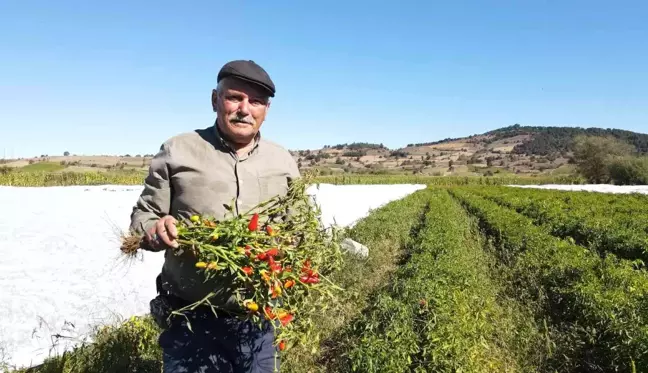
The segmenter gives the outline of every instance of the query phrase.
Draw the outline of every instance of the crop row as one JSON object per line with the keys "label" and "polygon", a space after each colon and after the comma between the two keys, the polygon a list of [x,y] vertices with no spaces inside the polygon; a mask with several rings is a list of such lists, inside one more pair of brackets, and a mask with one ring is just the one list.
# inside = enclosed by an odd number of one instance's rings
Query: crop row
{"label": "crop row", "polygon": [[318,176],[317,181],[321,183],[340,184],[399,184],[403,183],[422,184],[434,186],[475,185],[506,185],[510,184],[531,185],[556,183],[561,184],[579,184],[583,182],[581,178],[573,176],[496,176],[492,177],[472,176],[433,176],[411,175],[356,175],[350,174],[344,175]]}
{"label": "crop row", "polygon": [[6,186],[25,187],[65,186],[80,185],[104,185],[108,184],[121,185],[143,185],[144,179],[144,174],[139,172],[63,172],[59,173],[47,172],[9,172],[7,173],[0,173],[0,185]]}
{"label": "crop row", "polygon": [[397,271],[390,286],[374,296],[372,304],[354,324],[355,335],[345,343],[352,347],[347,356],[349,360],[346,371],[375,372],[497,372],[533,371],[538,360],[538,352],[542,350],[542,339],[531,313],[502,297],[497,279],[492,277],[495,259],[482,249],[480,239],[469,217],[444,189],[431,192],[427,212],[414,237],[407,261]]}
{"label": "crop row", "polygon": [[545,189],[533,187],[514,187],[498,186],[491,189],[491,193],[504,194],[508,197],[512,197],[525,198],[534,201],[542,201],[563,206],[567,208],[576,207],[580,209],[586,208],[588,212],[594,215],[605,215],[611,212],[620,213],[626,213],[628,217],[636,215],[634,213],[645,215],[648,204],[648,195],[636,193],[607,193],[584,191],[572,191],[549,189]]}
{"label": "crop row", "polygon": [[[546,184],[550,183],[571,184],[577,184],[582,182],[580,178],[568,176],[531,176],[525,177],[519,176],[483,177],[469,176],[465,177],[453,176],[388,175],[342,175],[340,176],[317,176],[314,182],[334,184],[414,184],[437,185],[495,185],[518,184]],[[80,185],[102,185],[106,184],[125,185],[143,185],[145,174],[141,172],[30,172],[12,171],[5,173],[0,173],[0,185],[9,186],[32,187]]]}
{"label": "crop row", "polygon": [[646,371],[648,367],[648,273],[635,270],[629,261],[619,260],[613,255],[602,258],[588,249],[550,235],[546,230],[533,224],[532,220],[514,211],[471,193],[465,188],[451,189],[451,194],[464,204],[465,208],[479,219],[485,234],[492,238],[501,262],[509,267],[511,292],[516,294],[521,303],[526,304],[534,311],[538,323],[547,322],[547,337],[552,352],[548,357],[544,371],[573,372],[577,371],[600,372],[613,372]]}
{"label": "crop row", "polygon": [[604,256],[609,252],[626,259],[632,260],[639,259],[648,264],[648,199],[644,196],[617,196],[613,197],[600,193],[590,193],[574,192],[570,194],[545,192],[539,193],[527,189],[496,187],[475,189],[476,193],[531,218],[535,224],[546,226],[553,235],[563,238],[572,238],[577,243],[593,250]]}
{"label": "crop row", "polygon": [[342,342],[350,332],[351,320],[357,318],[370,301],[369,295],[385,284],[391,273],[397,268],[399,257],[404,250],[411,245],[412,231],[419,222],[429,199],[429,190],[420,190],[402,199],[391,202],[377,209],[356,224],[348,233],[349,237],[369,247],[370,253],[369,257],[347,256],[343,268],[333,276],[332,280],[343,288],[344,292],[321,316],[317,323],[324,337],[321,344],[317,347],[316,340],[310,348],[319,348],[315,354],[310,353],[306,347],[299,347],[288,351],[285,355],[282,370],[295,373],[345,371],[340,367],[344,362],[342,356],[349,346]]}

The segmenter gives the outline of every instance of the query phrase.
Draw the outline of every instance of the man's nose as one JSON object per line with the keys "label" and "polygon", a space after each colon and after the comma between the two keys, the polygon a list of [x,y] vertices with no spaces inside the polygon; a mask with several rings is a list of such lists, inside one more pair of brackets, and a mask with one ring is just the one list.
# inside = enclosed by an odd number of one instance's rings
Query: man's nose
{"label": "man's nose", "polygon": [[248,100],[246,99],[242,99],[239,104],[238,111],[242,114],[248,115],[250,112],[250,105]]}

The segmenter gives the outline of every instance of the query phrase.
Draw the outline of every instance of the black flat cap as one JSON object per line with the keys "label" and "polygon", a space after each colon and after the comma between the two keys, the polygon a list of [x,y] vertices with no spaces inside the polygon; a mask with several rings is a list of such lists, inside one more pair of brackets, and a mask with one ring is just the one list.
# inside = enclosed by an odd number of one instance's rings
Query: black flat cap
{"label": "black flat cap", "polygon": [[244,80],[258,85],[268,91],[270,97],[274,97],[275,91],[275,86],[267,72],[260,66],[251,60],[235,60],[227,63],[220,70],[217,77],[217,82],[219,82],[226,77],[232,77]]}

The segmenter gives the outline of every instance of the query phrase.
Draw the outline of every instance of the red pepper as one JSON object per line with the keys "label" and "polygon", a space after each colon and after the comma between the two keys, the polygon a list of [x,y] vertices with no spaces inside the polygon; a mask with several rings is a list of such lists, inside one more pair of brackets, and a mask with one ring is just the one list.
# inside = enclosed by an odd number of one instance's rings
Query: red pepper
{"label": "red pepper", "polygon": [[307,284],[315,284],[320,282],[319,276],[316,274],[312,275],[304,275],[300,276],[300,281]]}
{"label": "red pepper", "polygon": [[277,248],[273,248],[268,250],[267,249],[266,254],[269,256],[273,257],[278,255],[278,250]]}
{"label": "red pepper", "polygon": [[250,275],[253,273],[253,268],[249,266],[247,266],[240,269],[245,273],[245,274],[249,276]]}
{"label": "red pepper", "polygon": [[289,323],[294,319],[294,316],[291,314],[287,314],[287,315],[281,318],[280,321],[283,326],[285,326]]}
{"label": "red pepper", "polygon": [[251,231],[256,231],[258,227],[258,221],[259,217],[258,213],[255,213],[251,219],[249,223],[248,228]]}
{"label": "red pepper", "polygon": [[256,258],[259,260],[266,260],[267,256],[268,255],[264,252],[257,254]]}
{"label": "red pepper", "polygon": [[282,269],[282,267],[280,263],[271,263],[270,266],[271,270],[276,273],[280,273]]}
{"label": "red pepper", "polygon": [[305,264],[302,266],[301,273],[306,275],[307,276],[317,276],[317,273],[310,267],[311,265],[310,260],[307,260]]}
{"label": "red pepper", "polygon": [[266,226],[266,231],[268,235],[273,236],[274,236],[274,232],[271,226],[267,225],[269,226]]}
{"label": "red pepper", "polygon": [[284,285],[285,288],[288,289],[292,287],[293,285],[294,287],[295,281],[293,280],[287,280]]}
{"label": "red pepper", "polygon": [[268,254],[267,261],[269,266],[272,271],[277,273],[281,271],[281,267],[282,267],[280,263],[276,263],[273,257],[269,255]]}
{"label": "red pepper", "polygon": [[286,342],[282,340],[281,342],[280,340],[279,347],[278,345],[280,351],[281,351],[285,350],[286,346]]}
{"label": "red pepper", "polygon": [[264,309],[265,313],[267,318],[271,320],[275,318],[275,316],[272,311],[272,309],[268,306],[267,305]]}

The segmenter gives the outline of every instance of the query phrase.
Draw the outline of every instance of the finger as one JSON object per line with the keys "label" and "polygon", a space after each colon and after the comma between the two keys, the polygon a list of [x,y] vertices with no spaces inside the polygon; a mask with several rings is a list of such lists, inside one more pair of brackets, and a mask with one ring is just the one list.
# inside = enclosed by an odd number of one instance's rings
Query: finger
{"label": "finger", "polygon": [[171,219],[166,220],[165,225],[168,235],[170,239],[176,239],[178,238],[177,229],[175,223],[176,223],[175,219],[171,218]]}
{"label": "finger", "polygon": [[144,237],[145,241],[150,242],[152,239],[152,235],[151,231],[147,231],[144,233]]}
{"label": "finger", "polygon": [[158,231],[158,237],[160,241],[164,244],[168,246],[173,246],[173,243],[171,239],[169,238],[168,233],[166,230],[166,228],[160,228],[162,229]]}
{"label": "finger", "polygon": [[[158,235],[162,243],[168,247],[172,247],[176,248],[180,245],[175,241],[175,237],[171,235],[168,228],[170,223],[171,222],[176,220],[172,217],[165,217],[159,221]],[[176,234],[177,236],[177,231]]]}
{"label": "finger", "polygon": [[145,236],[144,237],[146,242],[150,244],[154,244],[155,242],[154,243],[156,236],[156,226],[153,226],[152,228],[145,232]]}
{"label": "finger", "polygon": [[165,230],[164,223],[162,220],[158,220],[153,228],[153,233],[151,234],[154,247],[159,248],[157,249],[162,248],[163,244],[166,243],[164,239],[166,236]]}

